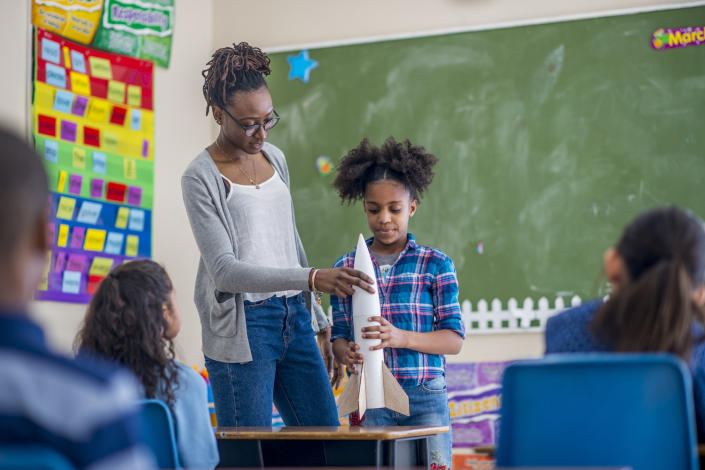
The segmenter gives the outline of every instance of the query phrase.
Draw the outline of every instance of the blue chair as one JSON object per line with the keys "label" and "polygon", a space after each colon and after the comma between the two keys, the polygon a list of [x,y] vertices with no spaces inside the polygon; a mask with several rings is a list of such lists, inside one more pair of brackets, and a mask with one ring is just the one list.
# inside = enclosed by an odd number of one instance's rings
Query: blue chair
{"label": "blue chair", "polygon": [[501,418],[497,454],[497,467],[565,466],[582,467],[628,466],[635,470],[656,470],[673,469],[694,470],[698,469],[691,375],[681,360],[669,354],[592,354],[554,354],[540,360],[516,362],[506,368],[503,381]]}
{"label": "blue chair", "polygon": [[158,467],[162,469],[176,469],[180,467],[173,422],[170,411],[164,402],[154,399],[142,400],[142,414],[144,426],[145,438],[146,442],[155,455]]}
{"label": "blue chair", "polygon": [[2,445],[0,448],[0,470],[75,470],[75,467],[62,455],[55,450],[47,446],[33,445]]}

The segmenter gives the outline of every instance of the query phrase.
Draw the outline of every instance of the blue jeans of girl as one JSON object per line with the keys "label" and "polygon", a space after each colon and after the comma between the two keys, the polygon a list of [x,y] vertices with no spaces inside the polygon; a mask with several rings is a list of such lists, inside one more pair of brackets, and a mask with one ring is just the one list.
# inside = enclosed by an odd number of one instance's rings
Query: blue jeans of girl
{"label": "blue jeans of girl", "polygon": [[272,402],[276,406],[286,426],[339,426],[337,410],[329,380],[311,325],[310,314],[305,305],[304,297],[300,294],[293,297],[273,297],[257,302],[245,302],[247,332],[253,361],[246,363],[225,363],[206,357],[205,362],[213,392],[216,417],[219,426],[272,426]]}
{"label": "blue jeans of girl", "polygon": [[[405,416],[385,408],[367,410],[362,425],[369,426],[386,426],[390,425],[409,426],[440,426],[445,425],[450,426],[450,416],[445,378],[440,376],[413,387],[404,389],[409,398],[410,417]],[[430,457],[429,468],[442,470],[451,468],[451,458],[452,435],[450,431],[447,433],[437,434],[429,438],[429,453]]]}

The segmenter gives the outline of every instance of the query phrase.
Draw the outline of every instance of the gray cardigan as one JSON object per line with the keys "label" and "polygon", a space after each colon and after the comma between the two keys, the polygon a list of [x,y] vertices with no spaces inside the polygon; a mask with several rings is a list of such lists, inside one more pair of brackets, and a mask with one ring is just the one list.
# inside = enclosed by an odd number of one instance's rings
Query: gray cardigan
{"label": "gray cardigan", "polygon": [[[252,361],[247,332],[243,298],[242,293],[273,292],[287,290],[300,290],[305,292],[309,311],[313,305],[312,326],[317,330],[327,327],[328,321],[320,306],[316,304],[309,290],[308,279],[309,271],[305,253],[296,226],[292,201],[292,219],[299,261],[302,267],[290,268],[260,267],[238,260],[238,242],[231,214],[227,207],[225,187],[220,172],[208,152],[204,149],[188,166],[181,179],[182,193],[190,224],[201,255],[196,278],[194,300],[201,320],[203,351],[207,357],[223,362],[244,363]],[[275,146],[265,142],[262,151],[289,188],[289,174],[284,154]]]}

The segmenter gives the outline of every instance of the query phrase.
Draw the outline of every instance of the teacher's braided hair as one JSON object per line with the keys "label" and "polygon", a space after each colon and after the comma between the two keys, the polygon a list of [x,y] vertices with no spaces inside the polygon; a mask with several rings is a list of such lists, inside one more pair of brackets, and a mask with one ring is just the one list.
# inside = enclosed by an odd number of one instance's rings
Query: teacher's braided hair
{"label": "teacher's braided hair", "polygon": [[206,115],[212,108],[217,107],[224,108],[234,93],[240,91],[246,92],[257,90],[262,87],[266,87],[264,76],[270,74],[270,58],[259,48],[253,47],[246,42],[242,42],[228,47],[224,47],[217,50],[212,56],[202,73],[205,80],[203,87],[203,94],[207,104]]}

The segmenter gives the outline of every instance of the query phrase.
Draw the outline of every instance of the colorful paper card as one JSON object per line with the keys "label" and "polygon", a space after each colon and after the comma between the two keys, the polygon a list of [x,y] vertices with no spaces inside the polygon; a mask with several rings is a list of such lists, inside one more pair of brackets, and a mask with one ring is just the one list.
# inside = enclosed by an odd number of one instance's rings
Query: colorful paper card
{"label": "colorful paper card", "polygon": [[117,212],[115,223],[115,228],[125,229],[127,226],[129,214],[130,210],[126,207],[120,207]]}
{"label": "colorful paper card", "polygon": [[83,177],[79,174],[71,174],[69,184],[69,188],[68,192],[75,195],[81,195]]}
{"label": "colorful paper card", "polygon": [[128,256],[136,257],[138,253],[139,237],[134,235],[128,235],[126,243],[125,254]]}
{"label": "colorful paper card", "polygon": [[127,90],[127,103],[129,106],[140,107],[142,99],[141,95],[142,91],[141,87],[136,85],[128,85]]}
{"label": "colorful paper card", "polygon": [[108,113],[108,105],[105,101],[98,99],[91,99],[90,102],[87,115],[87,118],[97,123],[101,123],[106,121]]}
{"label": "colorful paper card", "polygon": [[113,106],[112,113],[111,112],[110,122],[117,125],[121,126],[124,124],[127,111],[125,108],[118,106]]}
{"label": "colorful paper card", "polygon": [[72,220],[76,202],[76,200],[72,198],[62,196],[60,197],[56,215],[57,218],[62,219],[68,220]]}
{"label": "colorful paper card", "polygon": [[81,53],[72,49],[71,54],[71,62],[72,64],[71,68],[76,71],[84,74],[86,73],[85,60],[85,56]]}
{"label": "colorful paper card", "polygon": [[76,142],[77,130],[77,124],[73,122],[65,120],[61,120],[61,139],[72,142]]}
{"label": "colorful paper card", "polygon": [[56,90],[54,105],[54,110],[63,113],[70,114],[72,109],[73,104],[74,94],[70,92],[63,90]]}
{"label": "colorful paper card", "polygon": [[60,193],[64,192],[66,181],[68,177],[66,171],[61,170],[59,173],[57,188],[57,191]]}
{"label": "colorful paper card", "polygon": [[67,246],[69,231],[69,226],[65,224],[60,224],[59,229],[58,239],[57,242],[57,246],[61,247],[65,247]]}
{"label": "colorful paper card", "polygon": [[99,257],[97,256],[93,258],[89,272],[89,276],[95,276],[106,277],[109,273],[114,262],[112,258]]}
{"label": "colorful paper card", "polygon": [[74,226],[71,232],[71,237],[70,248],[79,249],[82,247],[85,235],[86,228],[82,227]]}
{"label": "colorful paper card", "polygon": [[44,152],[45,160],[54,163],[58,163],[58,142],[53,140],[47,139],[44,142]]}
{"label": "colorful paper card", "polygon": [[66,261],[66,252],[62,251],[60,251],[56,253],[54,266],[53,272],[63,272]]}
{"label": "colorful paper card", "polygon": [[72,271],[65,271],[63,276],[62,291],[65,293],[77,294],[80,292],[81,282],[81,273]]}
{"label": "colorful paper card", "polygon": [[124,234],[119,232],[109,232],[107,238],[104,252],[111,254],[119,255],[122,250],[122,246],[124,238]]}
{"label": "colorful paper card", "polygon": [[77,95],[73,104],[71,112],[74,115],[81,117],[84,117],[88,103],[88,98],[83,96]]}
{"label": "colorful paper card", "polygon": [[119,153],[119,135],[116,133],[111,131],[105,130],[103,133],[103,147],[107,152],[116,154]]}
{"label": "colorful paper card", "polygon": [[79,147],[74,147],[72,153],[72,167],[79,169],[86,169],[86,149]]}
{"label": "colorful paper card", "polygon": [[130,186],[128,190],[127,200],[128,204],[135,206],[141,206],[142,188],[138,187]]}
{"label": "colorful paper card", "polygon": [[39,114],[37,118],[38,129],[38,133],[49,136],[54,137],[56,136],[56,118]]}
{"label": "colorful paper card", "polygon": [[83,201],[79,210],[76,220],[79,222],[92,225],[96,225],[101,212],[103,204],[90,201]]}
{"label": "colorful paper card", "polygon": [[90,75],[99,78],[110,80],[113,78],[112,73],[111,64],[109,60],[103,58],[91,56],[89,57]]}
{"label": "colorful paper card", "polygon": [[70,69],[71,67],[71,63],[70,50],[65,46],[61,49],[63,50],[64,64],[65,67]]}
{"label": "colorful paper card", "polygon": [[108,83],[108,100],[120,103],[124,103],[125,99],[125,92],[126,86],[124,82],[110,80]]}
{"label": "colorful paper card", "polygon": [[142,114],[141,110],[137,109],[132,109],[131,112],[130,129],[136,131],[140,131],[142,126]]}
{"label": "colorful paper card", "polygon": [[123,162],[124,170],[124,178],[133,180],[137,178],[137,165],[135,160],[131,158],[124,158]]}
{"label": "colorful paper card", "polygon": [[72,71],[70,73],[71,87],[72,91],[77,94],[82,95],[86,97],[91,95],[91,90],[89,77],[83,73]]}
{"label": "colorful paper card", "polygon": [[137,209],[131,209],[130,211],[129,218],[128,229],[132,231],[143,231],[144,227],[144,220],[145,214],[143,210]]}
{"label": "colorful paper card", "polygon": [[51,40],[47,38],[43,38],[41,42],[41,55],[42,59],[59,65],[61,64],[60,51],[60,46],[58,42]]}
{"label": "colorful paper card", "polygon": [[106,174],[106,156],[103,152],[94,151],[92,156],[93,158],[93,172],[102,174]]}
{"label": "colorful paper card", "polygon": [[87,255],[73,253],[69,255],[66,267],[66,270],[71,271],[82,273],[85,269],[86,264],[87,260]]}
{"label": "colorful paper card", "polygon": [[95,229],[89,228],[86,232],[86,236],[84,246],[84,250],[89,251],[103,251],[106,235],[106,230]]}
{"label": "colorful paper card", "polygon": [[46,62],[45,75],[45,81],[46,83],[59,88],[66,88],[66,70],[62,67],[51,64]]}
{"label": "colorful paper card", "polygon": [[84,144],[90,146],[96,147],[100,147],[100,131],[99,129],[87,126],[84,126]]}
{"label": "colorful paper card", "polygon": [[99,178],[94,178],[91,182],[91,197],[97,199],[101,199],[103,196],[104,180]]}
{"label": "colorful paper card", "polygon": [[127,186],[124,184],[113,182],[108,182],[107,184],[106,199],[113,202],[124,203]]}

